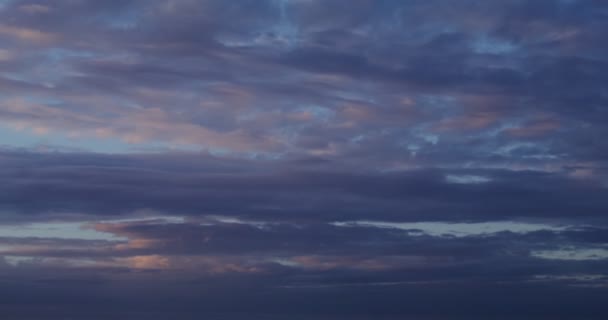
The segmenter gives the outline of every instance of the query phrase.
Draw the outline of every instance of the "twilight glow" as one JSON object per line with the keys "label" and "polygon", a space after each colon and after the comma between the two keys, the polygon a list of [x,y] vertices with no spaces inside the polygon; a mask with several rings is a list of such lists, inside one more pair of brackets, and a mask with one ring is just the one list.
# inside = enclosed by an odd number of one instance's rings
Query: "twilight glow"
{"label": "twilight glow", "polygon": [[608,319],[608,142],[608,1],[575,0],[0,0],[0,320],[149,320],[240,319],[279,320]]}

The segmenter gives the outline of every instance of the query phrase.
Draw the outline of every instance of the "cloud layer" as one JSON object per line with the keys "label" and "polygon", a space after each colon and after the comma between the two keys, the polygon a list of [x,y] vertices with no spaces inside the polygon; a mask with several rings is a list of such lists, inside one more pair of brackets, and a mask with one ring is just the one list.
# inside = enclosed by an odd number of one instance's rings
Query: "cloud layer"
{"label": "cloud layer", "polygon": [[0,284],[0,312],[8,320],[101,319],[404,319],[605,319],[603,298],[608,292],[607,147],[601,138],[608,133],[608,44],[608,3],[593,0],[483,1],[369,1],[365,0],[175,1],[0,0]]}

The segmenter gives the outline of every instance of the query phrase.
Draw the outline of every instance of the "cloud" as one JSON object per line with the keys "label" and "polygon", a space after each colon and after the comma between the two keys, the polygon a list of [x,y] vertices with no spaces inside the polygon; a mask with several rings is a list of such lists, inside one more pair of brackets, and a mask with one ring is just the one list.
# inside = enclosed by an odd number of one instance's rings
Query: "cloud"
{"label": "cloud", "polygon": [[[279,162],[271,160],[222,159],[202,154],[144,155],[42,154],[27,152],[3,152],[2,157],[3,168],[1,172],[7,184],[3,185],[3,207],[5,211],[24,214],[32,220],[41,214],[90,214],[102,217],[125,215],[140,210],[150,210],[162,213],[191,216],[214,215],[238,217],[250,220],[303,221],[349,221],[353,220],[404,221],[428,220],[455,221],[473,220],[486,221],[522,218],[569,218],[574,209],[580,219],[601,218],[605,203],[603,195],[605,188],[600,181],[571,177],[567,167],[555,172],[546,172],[476,169],[416,169],[403,171],[345,173],[329,163],[315,169],[292,162]],[[454,177],[478,176],[485,177],[484,183],[452,183]]]}
{"label": "cloud", "polygon": [[606,4],[600,1],[459,1],[348,1],[344,0],[236,1],[38,1],[0,1],[0,301],[0,310],[7,319],[190,319],[204,317],[226,319],[476,319],[601,318],[606,294],[606,200],[608,148],[601,138],[606,135],[608,63]]}
{"label": "cloud", "polygon": [[52,42],[55,39],[56,35],[39,30],[32,29],[7,25],[0,25],[0,34],[23,41],[35,43],[41,43],[43,44]]}

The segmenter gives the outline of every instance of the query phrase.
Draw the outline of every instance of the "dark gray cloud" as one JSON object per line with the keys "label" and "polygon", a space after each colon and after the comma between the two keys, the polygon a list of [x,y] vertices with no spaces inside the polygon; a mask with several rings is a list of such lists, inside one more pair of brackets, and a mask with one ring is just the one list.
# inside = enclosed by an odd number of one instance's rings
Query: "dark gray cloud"
{"label": "dark gray cloud", "polygon": [[577,212],[576,219],[602,219],[606,207],[605,188],[602,181],[578,178],[566,168],[556,172],[518,171],[491,169],[426,169],[386,172],[345,172],[334,167],[335,163],[323,164],[312,167],[300,165],[296,162],[279,162],[272,160],[225,160],[205,155],[162,156],[144,155],[40,154],[28,152],[3,152],[1,173],[6,184],[2,188],[2,205],[5,212],[29,215],[31,220],[44,213],[73,214],[91,214],[103,217],[116,217],[140,210],[152,210],[163,214],[196,216],[215,215],[237,217],[249,220],[272,221],[322,221],[327,222],[357,220],[388,221],[482,221],[543,218],[572,219],[572,212]]}

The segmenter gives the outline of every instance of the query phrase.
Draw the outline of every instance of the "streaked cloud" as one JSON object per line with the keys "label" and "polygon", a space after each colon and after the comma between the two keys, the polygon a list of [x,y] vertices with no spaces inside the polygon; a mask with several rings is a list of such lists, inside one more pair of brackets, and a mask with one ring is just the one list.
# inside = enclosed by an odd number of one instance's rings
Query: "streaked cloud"
{"label": "streaked cloud", "polygon": [[447,1],[255,0],[54,1],[0,0],[0,284],[0,313],[4,318],[31,320],[80,319],[323,319],[602,319],[605,311],[608,229],[607,218],[608,148],[601,138],[607,135],[608,6],[600,1]]}

